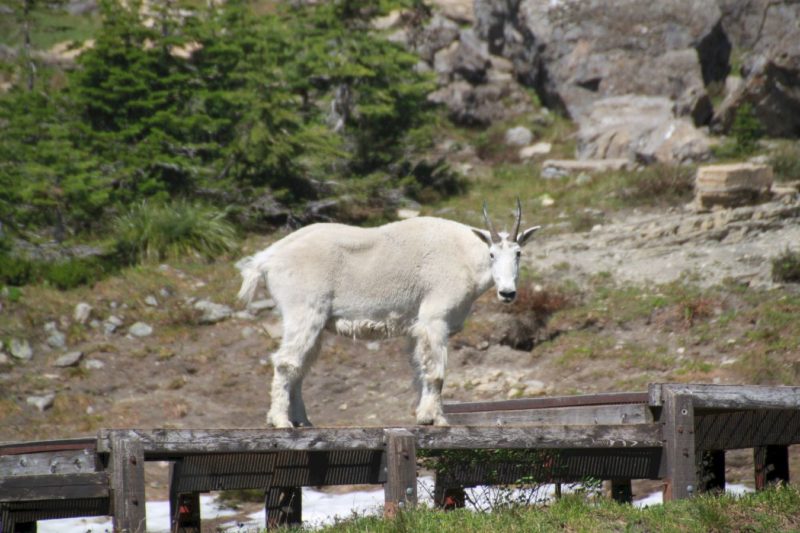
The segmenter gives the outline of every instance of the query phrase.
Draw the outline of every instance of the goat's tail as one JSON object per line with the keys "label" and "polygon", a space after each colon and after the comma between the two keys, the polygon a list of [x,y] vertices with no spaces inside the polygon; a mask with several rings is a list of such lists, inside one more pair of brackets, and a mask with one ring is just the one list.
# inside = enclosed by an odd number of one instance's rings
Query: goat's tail
{"label": "goat's tail", "polygon": [[238,261],[235,265],[240,271],[243,281],[237,297],[243,302],[248,303],[252,300],[258,286],[259,280],[268,272],[268,262],[271,255],[271,248],[266,249],[252,256],[245,257]]}

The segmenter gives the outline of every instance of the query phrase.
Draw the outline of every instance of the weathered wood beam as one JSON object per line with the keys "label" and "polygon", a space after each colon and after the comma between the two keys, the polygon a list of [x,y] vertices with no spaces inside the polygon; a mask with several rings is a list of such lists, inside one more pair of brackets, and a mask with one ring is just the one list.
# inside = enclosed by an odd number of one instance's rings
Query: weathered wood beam
{"label": "weathered wood beam", "polygon": [[467,412],[455,412],[446,414],[448,422],[452,425],[485,426],[535,425],[601,425],[624,424],[639,424],[653,422],[653,417],[650,409],[647,405],[639,404],[620,404],[618,405],[594,405],[575,407],[562,407]]}
{"label": "weathered wood beam", "polygon": [[[242,430],[107,430],[100,433],[98,447],[99,453],[109,453],[112,438],[140,442],[147,459],[177,458],[187,455],[207,453],[231,453],[305,450],[384,449],[386,442],[383,428],[313,428]],[[568,448],[649,448],[661,446],[661,430],[657,424],[633,424],[629,425],[584,425],[509,427],[440,427],[418,426],[403,428],[415,435],[417,447],[425,449]]]}
{"label": "weathered wood beam", "polygon": [[0,502],[10,502],[77,499],[82,498],[103,498],[109,496],[109,476],[105,471],[96,473],[33,475],[0,477]]}
{"label": "weathered wood beam", "polygon": [[651,405],[656,406],[664,405],[667,390],[679,395],[692,395],[695,410],[710,409],[800,409],[800,387],[794,386],[721,385],[707,384],[651,384],[648,391]]}
{"label": "weathered wood beam", "polygon": [[78,450],[51,451],[36,453],[28,453],[13,455],[0,455],[0,478],[8,476],[60,474],[82,473],[95,472],[96,466],[94,450],[79,449]]}

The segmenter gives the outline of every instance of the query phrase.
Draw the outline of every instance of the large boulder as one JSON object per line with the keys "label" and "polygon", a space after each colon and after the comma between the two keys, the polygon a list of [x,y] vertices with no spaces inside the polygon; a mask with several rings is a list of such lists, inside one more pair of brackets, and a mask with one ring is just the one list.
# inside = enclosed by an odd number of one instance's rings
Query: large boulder
{"label": "large boulder", "polygon": [[669,164],[701,161],[709,157],[710,149],[707,134],[695,127],[689,118],[674,116],[674,103],[665,97],[626,95],[596,100],[578,119],[579,124],[577,154],[580,159],[609,159],[624,158],[646,164],[660,162]]}
{"label": "large boulder", "polygon": [[745,103],[749,103],[755,116],[761,124],[766,134],[781,137],[800,137],[800,30],[796,37],[776,44],[762,54],[751,55],[743,67],[744,81],[727,96],[714,115],[713,125],[716,130],[728,131],[733,123],[738,109]]}
{"label": "large boulder", "polygon": [[488,52],[512,59],[519,78],[535,89],[545,105],[563,109],[575,118],[587,112],[594,102],[609,96],[632,94],[666,97],[678,103],[675,111],[691,117],[698,125],[710,119],[711,109],[705,89],[706,84],[726,79],[731,46],[722,28],[720,10],[713,0],[666,0],[654,3],[648,0],[588,0],[580,1],[522,0],[514,3],[503,0],[475,0],[476,31],[488,44]]}

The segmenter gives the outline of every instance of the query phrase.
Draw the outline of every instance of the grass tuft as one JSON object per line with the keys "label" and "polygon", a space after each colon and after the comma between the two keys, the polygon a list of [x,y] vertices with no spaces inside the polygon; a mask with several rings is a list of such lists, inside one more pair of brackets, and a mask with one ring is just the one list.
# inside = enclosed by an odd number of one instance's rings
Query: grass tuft
{"label": "grass tuft", "polygon": [[783,283],[800,283],[800,253],[786,249],[778,256],[772,260],[772,277],[773,281]]}
{"label": "grass tuft", "polygon": [[194,255],[210,259],[236,249],[237,245],[236,233],[233,225],[226,220],[226,212],[210,207],[182,200],[169,204],[156,204],[144,202],[135,205],[126,213],[118,217],[114,222],[117,252],[133,263],[160,261]]}

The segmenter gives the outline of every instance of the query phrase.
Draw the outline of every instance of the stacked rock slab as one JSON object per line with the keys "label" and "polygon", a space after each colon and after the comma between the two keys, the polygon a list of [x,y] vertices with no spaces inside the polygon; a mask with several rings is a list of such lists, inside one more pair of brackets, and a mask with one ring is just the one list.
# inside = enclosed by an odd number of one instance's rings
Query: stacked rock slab
{"label": "stacked rock slab", "polygon": [[709,165],[698,167],[695,184],[695,206],[701,210],[711,209],[716,206],[725,207],[734,207],[756,203],[769,197],[773,179],[772,168],[768,165],[748,163],[735,163],[731,164]]}

